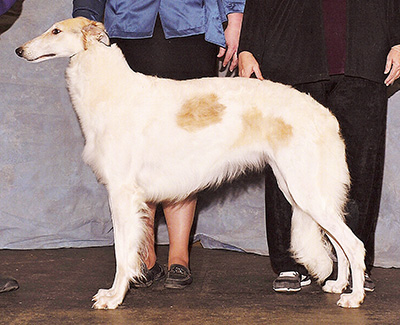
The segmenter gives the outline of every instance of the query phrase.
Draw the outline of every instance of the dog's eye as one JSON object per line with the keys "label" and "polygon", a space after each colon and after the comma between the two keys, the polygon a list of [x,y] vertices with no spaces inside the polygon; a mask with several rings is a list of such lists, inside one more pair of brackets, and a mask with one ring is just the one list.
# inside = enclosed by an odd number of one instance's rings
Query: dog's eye
{"label": "dog's eye", "polygon": [[52,30],[52,34],[56,35],[62,32],[61,31],[61,30],[57,28],[56,28]]}

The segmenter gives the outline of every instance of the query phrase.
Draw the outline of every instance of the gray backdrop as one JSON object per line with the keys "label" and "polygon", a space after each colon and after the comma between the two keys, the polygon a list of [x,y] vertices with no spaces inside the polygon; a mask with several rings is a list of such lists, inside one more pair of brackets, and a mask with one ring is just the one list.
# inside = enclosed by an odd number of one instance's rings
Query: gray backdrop
{"label": "gray backdrop", "polygon": [[[83,139],[77,120],[70,103],[64,80],[64,72],[69,60],[61,59],[35,64],[30,64],[18,58],[13,52],[16,47],[41,33],[58,20],[69,18],[72,6],[70,0],[25,0],[21,16],[10,29],[0,36],[0,46],[0,248],[19,249],[99,246],[113,244],[112,227],[105,188],[99,185],[90,169],[81,162]],[[213,192],[206,192],[200,195],[195,237],[201,240],[206,247],[239,249],[268,255],[266,242],[263,191],[263,180],[260,175],[251,175]],[[398,112],[400,108],[400,93],[390,97],[387,154],[382,207],[376,235],[376,266],[400,267],[400,245],[396,239],[400,231],[400,221],[398,215],[400,208],[399,190],[400,172],[397,162],[400,157],[399,142],[400,120]],[[159,218],[157,242],[168,243],[168,237],[164,220]]]}

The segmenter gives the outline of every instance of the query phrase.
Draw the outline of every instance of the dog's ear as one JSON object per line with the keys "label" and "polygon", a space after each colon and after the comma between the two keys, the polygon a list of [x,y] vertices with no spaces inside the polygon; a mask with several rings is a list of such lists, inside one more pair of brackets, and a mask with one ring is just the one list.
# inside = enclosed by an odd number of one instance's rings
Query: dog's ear
{"label": "dog's ear", "polygon": [[95,22],[95,26],[101,29],[103,31],[100,34],[98,38],[98,41],[108,46],[110,45],[110,40],[105,28],[105,27],[102,23],[98,22]]}
{"label": "dog's ear", "polygon": [[108,46],[110,45],[110,40],[106,32],[103,24],[99,22],[92,22],[91,24],[87,25],[82,29],[84,45],[85,50],[87,49],[91,42],[99,42],[104,44]]}

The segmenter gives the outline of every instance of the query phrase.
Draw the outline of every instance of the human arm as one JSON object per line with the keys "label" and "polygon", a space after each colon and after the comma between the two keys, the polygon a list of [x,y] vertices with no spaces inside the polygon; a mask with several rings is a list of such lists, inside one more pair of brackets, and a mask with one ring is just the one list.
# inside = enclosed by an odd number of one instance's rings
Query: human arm
{"label": "human arm", "polygon": [[73,10],[72,15],[73,17],[77,17],[81,16],[87,18],[91,20],[98,21],[102,22],[104,17],[104,10],[107,0],[73,0]]}
{"label": "human arm", "polygon": [[225,30],[225,34],[226,48],[221,47],[217,56],[220,58],[225,56],[223,62],[223,67],[226,67],[230,61],[230,71],[233,71],[236,67],[238,63],[237,51],[239,44],[240,32],[242,23],[243,15],[242,13],[232,13],[227,15],[228,19],[228,24]]}

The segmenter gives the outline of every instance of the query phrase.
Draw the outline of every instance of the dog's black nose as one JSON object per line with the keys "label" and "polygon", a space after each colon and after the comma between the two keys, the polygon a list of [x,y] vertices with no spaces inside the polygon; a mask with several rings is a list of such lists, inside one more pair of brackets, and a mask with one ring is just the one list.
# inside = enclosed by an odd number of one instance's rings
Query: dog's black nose
{"label": "dog's black nose", "polygon": [[20,57],[24,56],[23,55],[24,50],[23,49],[22,47],[18,47],[15,51],[16,54]]}

